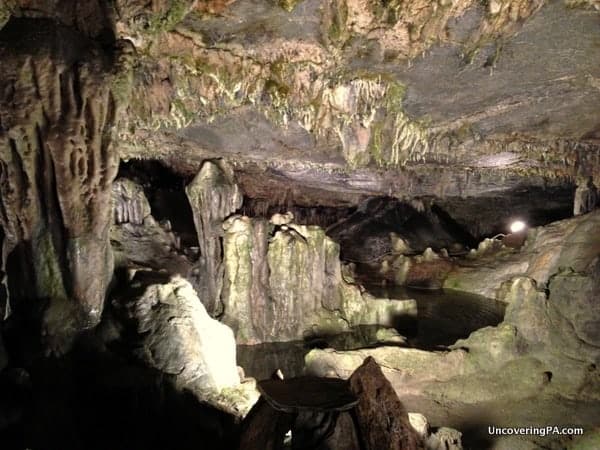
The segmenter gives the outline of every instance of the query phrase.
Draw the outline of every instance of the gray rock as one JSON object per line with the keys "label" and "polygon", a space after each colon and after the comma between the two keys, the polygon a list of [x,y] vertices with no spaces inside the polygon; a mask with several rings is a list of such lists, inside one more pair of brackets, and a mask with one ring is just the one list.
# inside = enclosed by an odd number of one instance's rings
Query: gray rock
{"label": "gray rock", "polygon": [[452,428],[443,427],[440,428],[427,439],[426,446],[427,450],[462,450],[462,433]]}
{"label": "gray rock", "polygon": [[236,350],[233,332],[225,325],[210,317],[190,284],[181,277],[175,276],[168,280],[158,280],[155,274],[139,272],[132,281],[132,288],[138,290],[138,294],[126,300],[125,307],[129,318],[135,320],[141,345],[139,356],[146,364],[174,377],[178,387],[190,389],[195,392],[206,390],[219,390],[238,386],[240,382],[236,361]]}

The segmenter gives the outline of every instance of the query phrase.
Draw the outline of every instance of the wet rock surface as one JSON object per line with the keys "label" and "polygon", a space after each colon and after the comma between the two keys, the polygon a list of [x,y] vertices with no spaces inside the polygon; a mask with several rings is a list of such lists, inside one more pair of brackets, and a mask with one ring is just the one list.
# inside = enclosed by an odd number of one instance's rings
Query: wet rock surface
{"label": "wet rock surface", "polygon": [[362,295],[358,286],[347,282],[342,277],[339,256],[339,246],[325,235],[324,231],[318,227],[289,224],[276,227],[261,219],[252,219],[242,216],[233,216],[225,222],[224,254],[225,258],[223,301],[225,312],[222,320],[235,330],[237,342],[243,344],[279,341],[291,341],[313,336],[337,334],[357,325],[376,325],[393,326],[416,313],[414,301],[394,301]]}
{"label": "wet rock surface", "polygon": [[[436,423],[457,424],[476,418],[452,417],[474,408],[484,414],[487,423],[527,423],[531,421],[568,424],[572,420],[594,426],[599,419],[598,398],[593,392],[598,389],[596,371],[598,359],[596,306],[597,262],[593,249],[570,252],[579,240],[573,236],[573,230],[587,230],[585,223],[594,223],[598,216],[593,213],[584,218],[574,218],[537,231],[539,239],[545,232],[548,238],[534,241],[542,251],[532,252],[535,258],[543,258],[545,245],[555,242],[571,242],[568,246],[547,252],[553,256],[542,266],[534,266],[550,280],[545,291],[534,279],[524,276],[512,278],[503,288],[502,295],[508,305],[503,324],[475,331],[466,339],[457,341],[451,352],[422,352],[414,349],[390,348],[341,352],[330,350],[313,350],[306,358],[309,373],[347,378],[368,354],[374,357],[400,396],[411,408],[420,409]],[[446,403],[449,415],[436,417],[434,404],[440,405]],[[580,270],[561,269],[556,260],[568,261]],[[550,401],[559,405],[552,412],[544,409]],[[508,408],[509,413],[494,414],[495,408]],[[530,402],[533,409],[524,406],[524,402]],[[572,258],[566,255],[581,255]]]}
{"label": "wet rock surface", "polygon": [[[576,425],[591,430],[600,423],[599,215],[595,207],[600,174],[598,4],[596,0],[411,1],[321,0],[108,1],[102,0],[12,0],[0,2],[0,309],[0,447],[9,449],[204,448],[231,450],[239,445],[240,430],[247,448],[282,448],[284,434],[293,427],[291,448],[365,450],[417,445],[405,408],[424,414],[432,426],[418,434],[430,448],[490,448],[577,448],[594,446],[594,431],[580,439],[532,436],[522,440],[485,436],[486,425]],[[273,363],[304,371],[295,358],[314,347],[305,358],[309,373],[348,379],[359,397],[358,417],[351,412],[302,410],[287,417],[261,400],[241,427],[239,423],[257,399],[256,383],[237,366],[233,329],[239,344],[302,340],[300,352],[273,353]],[[360,280],[425,288],[453,287],[505,303],[504,321],[486,319],[487,307],[474,311],[475,322],[490,326],[465,331],[460,302],[454,310],[405,297],[397,300],[364,292]],[[401,322],[435,310],[446,319],[428,330],[432,351],[401,328]],[[499,235],[516,219],[538,228],[507,236]],[[255,356],[249,356],[249,372],[258,373]]]}

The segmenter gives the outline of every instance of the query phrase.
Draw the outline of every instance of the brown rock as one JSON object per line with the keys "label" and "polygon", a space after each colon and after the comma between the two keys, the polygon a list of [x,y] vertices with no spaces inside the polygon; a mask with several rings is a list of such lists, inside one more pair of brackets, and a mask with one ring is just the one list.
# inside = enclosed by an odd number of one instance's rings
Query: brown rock
{"label": "brown rock", "polygon": [[10,297],[16,301],[49,299],[50,303],[44,319],[44,327],[54,349],[61,352],[70,337],[53,338],[69,329],[75,331],[95,325],[100,319],[106,290],[112,274],[112,260],[108,234],[111,221],[111,186],[118,169],[119,157],[112,140],[121,105],[127,101],[129,79],[127,74],[131,47],[119,42],[119,51],[109,50],[71,29],[43,19],[13,19],[3,28],[0,35],[1,76],[6,87],[0,95],[0,164],[2,168],[0,178],[0,222],[5,234],[4,251],[7,256],[7,273],[13,272],[19,287]]}
{"label": "brown rock", "polygon": [[363,443],[363,447],[367,450],[410,450],[422,448],[422,443],[410,424],[407,411],[397,396],[389,381],[385,377],[378,365],[372,357],[368,357],[349,379],[351,391],[360,399],[356,409],[357,424]]}
{"label": "brown rock", "polygon": [[283,449],[283,441],[285,433],[291,428],[292,422],[292,416],[273,409],[264,398],[260,398],[259,400],[248,414],[242,425],[242,429],[239,450],[278,450]]}

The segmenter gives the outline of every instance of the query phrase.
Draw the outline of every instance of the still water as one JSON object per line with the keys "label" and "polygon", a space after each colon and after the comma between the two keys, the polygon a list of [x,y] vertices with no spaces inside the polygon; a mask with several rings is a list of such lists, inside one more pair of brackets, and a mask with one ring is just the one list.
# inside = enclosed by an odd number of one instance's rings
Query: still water
{"label": "still water", "polygon": [[[406,322],[397,331],[408,339],[404,346],[428,350],[442,350],[455,343],[459,339],[468,337],[472,331],[488,326],[495,326],[503,320],[505,307],[503,303],[477,295],[451,290],[418,290],[399,287],[365,286],[369,292],[379,298],[401,299],[414,298],[417,303],[418,313],[415,322]],[[275,343],[267,343],[249,346],[240,344],[237,348],[239,365],[245,369],[246,374],[259,380],[269,378],[274,371],[280,368],[286,377],[301,376],[304,365],[304,357],[310,349],[330,347],[339,350],[350,350],[367,347],[374,347],[381,345],[375,337],[378,326],[360,326],[351,332],[316,340]]]}

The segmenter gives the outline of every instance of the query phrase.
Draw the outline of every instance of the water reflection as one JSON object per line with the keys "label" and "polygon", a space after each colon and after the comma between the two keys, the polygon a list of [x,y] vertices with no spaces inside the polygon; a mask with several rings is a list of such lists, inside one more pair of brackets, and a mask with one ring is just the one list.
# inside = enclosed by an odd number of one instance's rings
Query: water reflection
{"label": "water reflection", "polygon": [[378,298],[403,299],[412,298],[416,300],[418,309],[417,320],[399,324],[398,332],[407,338],[404,343],[381,342],[381,335],[376,332],[383,327],[375,326],[361,326],[348,333],[304,341],[269,343],[249,346],[245,345],[238,345],[238,364],[244,368],[247,375],[259,380],[268,378],[279,368],[286,377],[301,376],[304,368],[304,357],[310,349],[331,347],[341,351],[383,345],[401,345],[428,350],[443,349],[476,330],[488,326],[494,326],[501,322],[504,315],[505,305],[494,300],[479,296],[458,291],[444,290],[437,291],[409,289],[393,286],[365,286],[369,292]]}
{"label": "water reflection", "polygon": [[489,326],[495,326],[503,320],[505,309],[505,304],[482,296],[453,290],[429,290],[409,289],[397,286],[367,286],[368,290],[375,296],[394,299],[411,298],[415,299],[417,303],[417,316],[416,329],[399,329],[400,333],[408,337],[409,345],[412,347],[429,350],[445,347],[454,343],[459,339],[466,338],[475,330]]}

